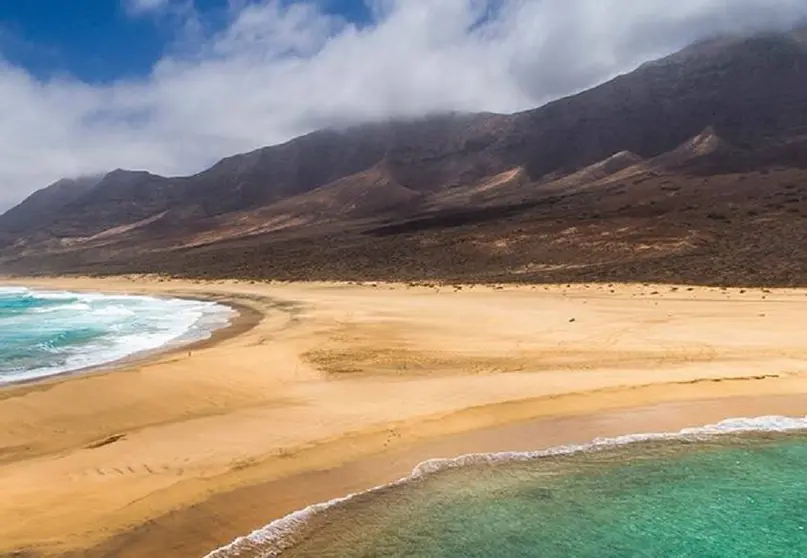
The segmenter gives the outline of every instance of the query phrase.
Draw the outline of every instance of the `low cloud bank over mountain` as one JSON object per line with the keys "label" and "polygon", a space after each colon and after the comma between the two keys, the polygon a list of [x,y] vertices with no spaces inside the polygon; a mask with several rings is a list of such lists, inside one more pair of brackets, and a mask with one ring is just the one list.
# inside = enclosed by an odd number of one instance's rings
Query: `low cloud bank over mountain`
{"label": "low cloud bank over mountain", "polygon": [[99,173],[115,168],[141,168],[168,175],[195,172],[225,155],[275,143],[321,127],[452,111],[514,112],[581,90],[706,36],[791,27],[807,16],[807,5],[801,0],[684,0],[663,3],[640,0],[574,0],[566,2],[543,0],[374,0],[369,3],[371,21],[358,24],[325,12],[313,2],[231,1],[225,25],[212,28],[188,1],[126,2],[132,17],[162,18],[175,29],[176,42],[145,78],[98,85],[84,83],[63,75],[43,81],[0,59],[0,209],[10,206],[34,190],[62,177]]}

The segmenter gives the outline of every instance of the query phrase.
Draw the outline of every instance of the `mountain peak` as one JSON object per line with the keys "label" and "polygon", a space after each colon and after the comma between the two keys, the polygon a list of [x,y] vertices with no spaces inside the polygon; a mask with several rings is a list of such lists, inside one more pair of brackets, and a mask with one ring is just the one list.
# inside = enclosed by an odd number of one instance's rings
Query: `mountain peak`
{"label": "mountain peak", "polygon": [[[143,254],[156,245],[168,250],[187,241],[191,233],[221,240],[226,223],[232,236],[251,234],[249,242],[283,243],[292,236],[309,239],[325,230],[334,235],[383,222],[390,223],[440,211],[466,211],[462,218],[433,216],[416,226],[436,227],[479,217],[483,204],[531,203],[553,189],[567,195],[603,190],[587,188],[595,183],[616,188],[644,177],[654,181],[658,174],[685,176],[726,174],[728,168],[747,172],[782,161],[776,150],[807,131],[807,49],[794,34],[727,37],[701,42],[655,64],[647,65],[592,89],[532,110],[511,115],[444,115],[317,132],[247,154],[230,156],[198,175],[169,179],[142,171],[116,169],[90,187],[45,190],[0,223],[7,245],[26,238],[30,247],[41,239],[92,238],[105,231],[127,231],[125,235],[106,235],[100,257],[124,258],[126,254]],[[790,161],[798,161],[801,153],[793,146]],[[281,219],[284,230],[266,220]],[[651,189],[630,190],[639,197]],[[125,228],[136,223],[149,223],[145,227]],[[160,214],[171,217],[149,221]]]}
{"label": "mountain peak", "polygon": [[103,175],[103,180],[118,180],[122,178],[132,178],[153,177],[157,177],[159,176],[144,170],[133,170],[118,168]]}

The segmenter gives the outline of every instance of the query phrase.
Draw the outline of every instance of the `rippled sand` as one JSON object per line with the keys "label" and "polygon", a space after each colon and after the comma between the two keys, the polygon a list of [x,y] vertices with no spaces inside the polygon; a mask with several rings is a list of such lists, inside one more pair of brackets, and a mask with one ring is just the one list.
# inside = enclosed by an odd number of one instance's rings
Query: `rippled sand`
{"label": "rippled sand", "polygon": [[96,556],[199,556],[291,511],[398,479],[423,460],[477,451],[528,450],[634,432],[675,430],[737,416],[807,413],[807,353],[800,330],[807,320],[805,291],[764,292],[660,286],[489,287],[439,288],[384,285],[198,283],[138,278],[55,280],[30,285],[114,292],[168,293],[218,299],[241,308],[242,320],[207,344],[133,363],[111,373],[94,373],[0,391],[0,525],[0,553],[27,550],[48,554]]}

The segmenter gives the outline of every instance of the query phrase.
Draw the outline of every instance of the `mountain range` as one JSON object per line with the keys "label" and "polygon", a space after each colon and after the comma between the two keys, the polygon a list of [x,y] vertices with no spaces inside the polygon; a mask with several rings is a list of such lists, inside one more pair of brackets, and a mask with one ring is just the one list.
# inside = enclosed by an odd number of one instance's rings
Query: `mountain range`
{"label": "mountain range", "polygon": [[227,158],[194,176],[169,178],[140,171],[115,170],[103,176],[59,180],[0,216],[0,274],[155,273],[207,278],[450,281],[658,281],[745,285],[791,285],[807,283],[807,30],[707,39],[582,93],[518,114],[447,114],[318,131],[278,145]]}

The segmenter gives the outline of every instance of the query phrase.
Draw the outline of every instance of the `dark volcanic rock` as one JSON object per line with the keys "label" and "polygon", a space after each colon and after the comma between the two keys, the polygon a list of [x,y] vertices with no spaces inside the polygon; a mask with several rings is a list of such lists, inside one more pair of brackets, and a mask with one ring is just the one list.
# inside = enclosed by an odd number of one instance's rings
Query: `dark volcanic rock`
{"label": "dark volcanic rock", "polygon": [[165,178],[142,172],[115,171],[99,180],[62,181],[36,194],[0,218],[0,272],[150,271],[207,276],[310,278],[447,278],[461,280],[652,280],[786,284],[807,283],[807,255],[799,251],[807,238],[807,110],[807,30],[792,33],[722,38],[702,42],[580,94],[515,115],[453,114],[316,132],[279,145],[227,158],[195,177]]}

